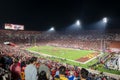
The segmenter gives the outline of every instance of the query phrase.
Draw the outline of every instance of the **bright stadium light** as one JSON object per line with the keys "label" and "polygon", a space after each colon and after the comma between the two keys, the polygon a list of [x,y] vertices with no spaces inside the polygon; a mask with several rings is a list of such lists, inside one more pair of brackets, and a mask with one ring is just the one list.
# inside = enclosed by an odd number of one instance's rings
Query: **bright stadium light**
{"label": "bright stadium light", "polygon": [[72,31],[78,31],[82,29],[81,23],[80,20],[76,20],[73,24],[69,26],[67,30]]}
{"label": "bright stadium light", "polygon": [[49,31],[54,31],[55,30],[54,27],[51,27]]}
{"label": "bright stadium light", "polygon": [[54,27],[53,27],[49,30],[53,31],[54,29]]}
{"label": "bright stadium light", "polygon": [[76,22],[77,27],[78,26],[80,26],[80,21],[78,19]]}
{"label": "bright stadium light", "polygon": [[105,23],[109,22],[108,21],[108,20],[105,16],[103,19],[104,24]]}

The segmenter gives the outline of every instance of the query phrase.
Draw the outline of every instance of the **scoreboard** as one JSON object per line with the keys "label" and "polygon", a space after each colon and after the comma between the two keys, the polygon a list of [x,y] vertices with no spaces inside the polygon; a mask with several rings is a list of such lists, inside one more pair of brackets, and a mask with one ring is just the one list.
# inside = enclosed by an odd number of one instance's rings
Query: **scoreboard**
{"label": "scoreboard", "polygon": [[17,30],[24,30],[24,25],[11,24],[6,23],[4,28],[6,29]]}

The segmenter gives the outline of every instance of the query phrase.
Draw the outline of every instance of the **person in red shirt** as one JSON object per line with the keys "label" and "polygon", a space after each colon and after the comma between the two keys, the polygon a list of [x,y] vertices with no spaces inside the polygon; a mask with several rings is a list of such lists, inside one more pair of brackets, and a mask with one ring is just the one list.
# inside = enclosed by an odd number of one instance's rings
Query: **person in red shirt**
{"label": "person in red shirt", "polygon": [[52,77],[54,77],[56,73],[56,69],[54,67],[51,71],[51,72]]}
{"label": "person in red shirt", "polygon": [[10,66],[11,76],[13,80],[17,80],[21,79],[21,69],[20,62],[16,59],[15,59],[13,64]]}

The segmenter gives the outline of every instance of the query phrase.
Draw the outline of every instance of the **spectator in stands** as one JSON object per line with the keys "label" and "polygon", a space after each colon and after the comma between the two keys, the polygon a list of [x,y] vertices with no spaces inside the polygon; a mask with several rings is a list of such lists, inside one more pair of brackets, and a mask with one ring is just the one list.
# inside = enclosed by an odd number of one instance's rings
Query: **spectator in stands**
{"label": "spectator in stands", "polygon": [[80,74],[80,80],[87,80],[88,76],[88,72],[89,74],[88,70],[87,70],[83,68],[82,67]]}
{"label": "spectator in stands", "polygon": [[56,73],[56,70],[58,70],[53,67],[51,70],[51,76],[54,77]]}
{"label": "spectator in stands", "polygon": [[21,80],[25,80],[25,71],[26,63],[27,62],[23,61],[21,63]]}
{"label": "spectator in stands", "polygon": [[35,65],[36,65],[37,57],[32,57],[30,60],[30,64],[26,66],[25,71],[25,80],[37,80],[37,69]]}
{"label": "spectator in stands", "polygon": [[12,80],[20,80],[21,78],[20,74],[21,76],[21,67],[18,59],[15,59],[14,62],[10,67],[11,74]]}
{"label": "spectator in stands", "polygon": [[54,76],[54,77],[59,79],[59,70],[57,70]]}
{"label": "spectator in stands", "polygon": [[46,64],[41,63],[39,69],[38,67],[38,72],[40,75],[41,71],[44,71],[48,74],[46,74],[48,79],[50,79],[50,68],[49,70],[48,66],[44,65]]}
{"label": "spectator in stands", "polygon": [[68,77],[69,80],[74,80],[75,77],[72,71],[70,71],[70,75]]}
{"label": "spectator in stands", "polygon": [[9,56],[5,55],[1,57],[0,63],[2,64],[2,68],[6,69],[7,70],[8,70],[10,65],[13,63],[11,58]]}
{"label": "spectator in stands", "polygon": [[55,77],[55,80],[68,80],[68,77],[67,79],[65,75],[66,67],[64,66],[60,66],[59,71],[59,77]]}
{"label": "spectator in stands", "polygon": [[41,71],[38,75],[38,80],[49,80],[47,77],[47,75],[45,71]]}

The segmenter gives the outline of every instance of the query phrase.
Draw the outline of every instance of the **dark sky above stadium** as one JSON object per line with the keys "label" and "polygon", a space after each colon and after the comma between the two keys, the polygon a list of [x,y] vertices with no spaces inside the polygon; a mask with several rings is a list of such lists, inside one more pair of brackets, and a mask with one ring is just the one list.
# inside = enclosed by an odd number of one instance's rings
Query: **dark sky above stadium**
{"label": "dark sky above stadium", "polygon": [[21,24],[25,26],[25,30],[47,30],[52,26],[56,27],[55,28],[55,29],[60,30],[65,28],[71,25],[78,19],[82,21],[82,27],[84,27],[84,29],[89,29],[93,27],[88,26],[100,20],[104,17],[109,17],[109,22],[107,26],[108,29],[120,29],[120,4],[119,0],[1,0],[0,3],[0,28],[1,30],[4,26],[4,23],[6,23]]}

